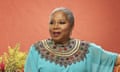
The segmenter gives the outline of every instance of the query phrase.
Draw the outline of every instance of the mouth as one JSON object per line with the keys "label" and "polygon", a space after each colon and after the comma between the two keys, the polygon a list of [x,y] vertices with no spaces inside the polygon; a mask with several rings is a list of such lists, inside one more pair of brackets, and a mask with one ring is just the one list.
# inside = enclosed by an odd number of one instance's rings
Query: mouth
{"label": "mouth", "polygon": [[62,33],[60,32],[53,32],[53,36],[56,37],[57,37]]}

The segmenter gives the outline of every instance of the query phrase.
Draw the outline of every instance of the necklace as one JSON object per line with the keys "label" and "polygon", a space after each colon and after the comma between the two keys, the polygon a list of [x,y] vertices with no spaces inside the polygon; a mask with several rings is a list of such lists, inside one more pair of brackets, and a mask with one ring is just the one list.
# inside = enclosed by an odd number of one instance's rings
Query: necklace
{"label": "necklace", "polygon": [[52,53],[53,53],[58,56],[68,56],[72,55],[77,51],[78,51],[80,43],[81,42],[75,42],[78,40],[70,40],[68,45],[64,46],[60,44],[56,45],[50,40],[46,40],[42,41],[44,46],[45,46],[46,49]]}
{"label": "necklace", "polygon": [[70,37],[66,42],[62,43],[58,42],[60,43],[54,41],[53,39],[48,39],[50,43],[51,42],[54,46],[65,47],[69,45],[71,41],[73,41],[72,37],[71,39]]}
{"label": "necklace", "polygon": [[67,67],[67,66],[72,64],[73,63],[79,62],[79,61],[83,60],[88,52],[88,43],[86,41],[82,41],[75,39],[71,39],[67,45],[66,46],[61,44],[54,44],[54,42],[50,39],[46,39],[48,40],[43,40],[36,43],[34,45],[36,49],[40,54],[41,58],[45,58],[45,59],[50,61],[51,62],[55,62],[55,64],[59,64],[61,66]]}

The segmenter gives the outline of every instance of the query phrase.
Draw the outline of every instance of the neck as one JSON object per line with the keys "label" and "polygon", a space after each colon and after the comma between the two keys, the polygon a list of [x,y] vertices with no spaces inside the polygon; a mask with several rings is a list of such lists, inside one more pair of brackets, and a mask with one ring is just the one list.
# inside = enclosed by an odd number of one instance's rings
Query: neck
{"label": "neck", "polygon": [[68,45],[68,44],[71,39],[72,38],[68,38],[68,39],[62,41],[61,39],[61,41],[57,41],[53,40],[54,42],[54,44],[59,44]]}

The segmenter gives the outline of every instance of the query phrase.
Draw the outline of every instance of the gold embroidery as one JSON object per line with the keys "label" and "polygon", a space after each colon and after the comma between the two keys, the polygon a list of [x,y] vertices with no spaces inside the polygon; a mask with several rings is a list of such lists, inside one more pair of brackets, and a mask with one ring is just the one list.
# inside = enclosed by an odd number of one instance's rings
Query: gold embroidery
{"label": "gold embroidery", "polygon": [[47,40],[44,40],[42,41],[45,48],[52,53],[58,56],[70,56],[77,52],[79,48],[80,44],[80,41],[76,40],[76,42],[75,46],[71,51],[67,52],[55,52],[54,49],[49,47],[46,41]]}
{"label": "gold embroidery", "polygon": [[[49,47],[48,41],[50,40],[45,40],[39,41],[39,42],[34,44],[34,45],[40,54],[41,56],[41,58],[45,58],[45,59],[50,61],[51,62],[56,62],[54,63],[61,65],[59,66],[63,66],[68,67],[66,66],[73,64],[71,63],[75,63],[79,61],[83,60],[88,52],[88,46],[89,46],[87,42],[85,41],[81,41],[76,39],[72,40],[75,42],[73,43],[69,43],[72,44],[72,49],[71,47],[68,51],[68,49],[63,52],[59,52],[59,50],[55,49],[50,46]],[[67,48],[69,48],[68,46]]]}

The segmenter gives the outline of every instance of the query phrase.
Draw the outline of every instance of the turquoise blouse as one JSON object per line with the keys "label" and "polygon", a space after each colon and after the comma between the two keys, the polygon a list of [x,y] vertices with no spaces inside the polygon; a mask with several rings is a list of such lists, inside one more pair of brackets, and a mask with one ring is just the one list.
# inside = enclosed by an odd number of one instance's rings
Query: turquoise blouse
{"label": "turquoise blouse", "polygon": [[54,63],[56,62],[49,62],[51,61],[44,59],[46,58],[42,58],[40,53],[36,50],[34,45],[31,46],[26,62],[24,70],[26,71],[24,72],[113,72],[114,65],[117,57],[117,54],[115,53],[109,52],[104,50],[99,46],[93,43],[89,43],[89,45],[88,49],[89,53],[87,53],[85,58],[84,59],[84,60],[79,61],[75,63],[71,63],[73,64],[66,66],[68,67],[63,66],[59,66],[61,65]]}

